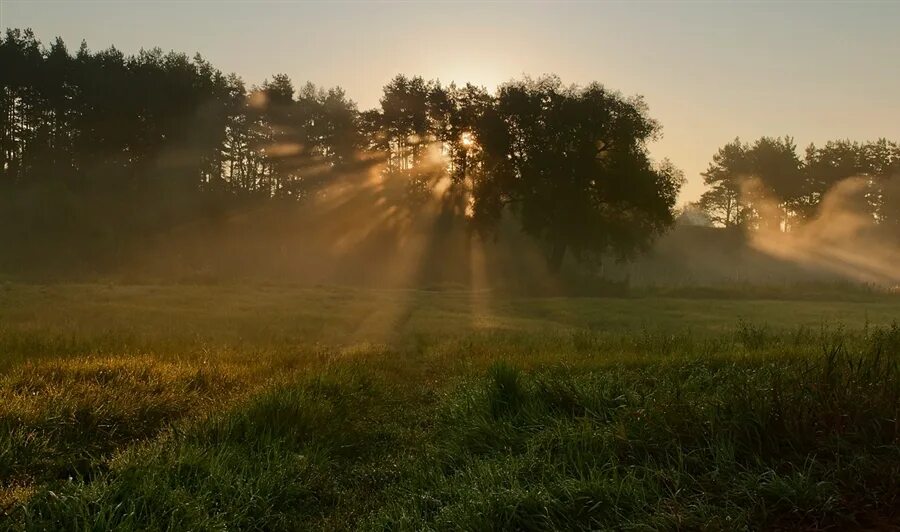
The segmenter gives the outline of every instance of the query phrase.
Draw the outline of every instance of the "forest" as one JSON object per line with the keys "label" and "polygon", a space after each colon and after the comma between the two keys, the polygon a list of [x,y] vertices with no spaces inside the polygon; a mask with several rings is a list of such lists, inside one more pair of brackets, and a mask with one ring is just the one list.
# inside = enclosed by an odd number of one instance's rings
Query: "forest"
{"label": "forest", "polygon": [[[789,233],[821,215],[820,206],[830,191],[841,189],[840,211],[852,210],[860,230],[893,244],[900,235],[900,145],[884,139],[868,142],[838,140],[807,148],[801,158],[791,137],[764,137],[750,143],[735,139],[716,153],[703,177],[708,188],[699,202],[680,208],[676,206],[684,175],[670,160],[652,161],[647,145],[662,134],[641,96],[625,96],[598,83],[570,87],[554,76],[509,81],[492,94],[486,88],[398,75],[384,87],[379,108],[361,111],[341,88],[323,88],[310,83],[297,87],[286,74],[276,74],[259,86],[248,87],[238,75],[224,74],[201,57],[153,48],[129,57],[114,48],[92,52],[84,41],[73,54],[60,38],[45,47],[30,30],[9,29],[0,42],[0,190],[0,231],[7,245],[0,254],[0,268],[8,272],[99,273],[125,268],[147,252],[175,239],[188,228],[205,227],[206,235],[185,248],[224,247],[212,240],[237,230],[231,222],[240,212],[245,238],[271,237],[273,250],[302,244],[271,235],[311,233],[339,225],[330,235],[405,217],[410,226],[433,225],[435,232],[449,223],[496,242],[508,217],[531,238],[551,273],[559,270],[567,254],[589,268],[605,258],[632,259],[672,226],[678,214],[693,213],[692,224]],[[236,243],[232,255],[260,253]],[[423,224],[422,212],[435,214]]]}

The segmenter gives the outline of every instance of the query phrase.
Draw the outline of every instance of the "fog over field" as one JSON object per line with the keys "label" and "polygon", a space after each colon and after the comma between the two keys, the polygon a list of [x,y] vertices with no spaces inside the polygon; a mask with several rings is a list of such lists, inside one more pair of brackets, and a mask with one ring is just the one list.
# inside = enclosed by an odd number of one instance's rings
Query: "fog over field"
{"label": "fog over field", "polygon": [[396,2],[0,2],[0,214],[0,530],[900,530],[900,133],[897,112],[900,10],[885,2],[824,3]]}

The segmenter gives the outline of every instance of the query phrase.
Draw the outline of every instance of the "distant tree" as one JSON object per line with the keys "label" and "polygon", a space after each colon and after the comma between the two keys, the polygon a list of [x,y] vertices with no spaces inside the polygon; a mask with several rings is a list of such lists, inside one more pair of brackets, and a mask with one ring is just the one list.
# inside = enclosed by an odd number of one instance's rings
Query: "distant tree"
{"label": "distant tree", "polygon": [[749,151],[749,156],[752,174],[758,181],[766,195],[765,201],[777,201],[778,211],[772,210],[768,216],[761,216],[760,223],[770,228],[780,228],[787,231],[795,214],[795,208],[799,199],[803,193],[803,183],[801,169],[801,163],[796,151],[796,146],[792,138],[786,136],[782,138],[765,137],[759,138]]}
{"label": "distant tree", "polygon": [[830,141],[820,148],[811,145],[807,150],[804,162],[804,170],[809,191],[806,201],[812,211],[825,193],[838,183],[849,178],[864,179],[865,187],[862,209],[867,209],[874,223],[889,227],[898,216],[894,213],[897,208],[894,190],[896,178],[900,173],[900,146],[885,139],[880,139],[873,142],[855,142],[848,140]]}
{"label": "distant tree", "polygon": [[891,234],[896,238],[900,240],[900,144],[883,139],[877,141],[866,143],[862,149],[865,166],[871,176],[871,191],[869,196],[870,204],[873,210],[873,215],[879,225],[883,227],[886,233]]}
{"label": "distant tree", "polygon": [[813,144],[807,147],[803,163],[804,183],[804,192],[797,206],[802,215],[806,218],[811,216],[823,196],[837,183],[848,178],[867,174],[869,165],[866,161],[863,146],[858,143],[847,140],[827,141],[822,147],[817,147]]}
{"label": "distant tree", "polygon": [[0,62],[4,65],[0,72],[0,83],[2,83],[2,100],[3,108],[0,138],[2,150],[0,169],[4,175],[4,182],[8,184],[22,183],[33,174],[34,166],[39,159],[38,153],[41,132],[45,127],[41,120],[45,105],[45,99],[42,89],[46,88],[48,80],[41,81],[41,68],[43,64],[43,52],[40,44],[31,30],[9,30],[0,44]]}
{"label": "distant tree", "polygon": [[522,221],[523,229],[544,244],[550,269],[557,272],[568,250],[581,259],[595,258],[609,251],[624,257],[645,246],[673,221],[673,207],[684,177],[670,163],[654,166],[648,157],[646,143],[658,133],[659,125],[647,116],[645,104],[638,98],[627,99],[595,83],[583,88],[563,87],[558,78],[546,77],[535,80],[527,79],[501,86],[497,99],[496,117],[486,117],[478,137],[491,171],[485,176],[490,180],[498,180],[496,185],[486,184],[475,197],[475,214],[496,217],[502,205],[511,205]]}
{"label": "distant tree", "polygon": [[235,195],[251,188],[254,178],[251,174],[250,155],[251,136],[249,118],[246,110],[248,103],[247,91],[243,81],[233,73],[226,78],[225,83],[222,114],[223,120],[223,140],[218,151],[218,157],[220,161],[220,171],[216,174],[217,178],[207,180],[206,187],[217,192],[228,192]]}
{"label": "distant tree", "polygon": [[227,80],[203,58],[152,49],[127,57],[114,48],[92,53],[84,42],[73,56],[59,38],[45,49],[30,31],[8,30],[0,42],[0,181],[15,191],[3,196],[0,208],[5,242],[19,242],[22,250],[32,246],[31,242],[44,242],[37,254],[56,248],[56,253],[96,257],[120,255],[128,243],[171,226],[196,213],[205,184],[222,179],[222,145],[226,135]]}
{"label": "distant tree", "polygon": [[344,90],[340,86],[319,92],[318,101],[321,108],[316,121],[313,125],[317,128],[314,135],[315,143],[321,155],[331,163],[338,166],[353,162],[359,158],[361,151],[364,147],[359,127],[359,113],[355,102],[348,98]]}
{"label": "distant tree", "polygon": [[[555,77],[514,81],[491,94],[481,86],[451,84],[400,75],[385,85],[379,108],[361,112],[340,88],[322,88],[309,83],[296,90],[288,75],[280,74],[249,90],[237,75],[225,76],[201,57],[150,49],[128,56],[114,48],[92,52],[83,42],[74,55],[59,38],[45,48],[29,30],[8,30],[0,40],[0,229],[7,249],[30,249],[36,253],[70,253],[91,264],[98,257],[122,257],[130,246],[233,204],[281,200],[286,205],[317,195],[330,183],[373,161],[385,161],[384,175],[410,187],[410,206],[429,205],[441,190],[442,215],[459,216],[479,231],[490,232],[506,212],[518,218],[524,230],[544,246],[550,268],[557,271],[567,255],[586,261],[610,253],[624,258],[646,246],[672,223],[674,203],[683,179],[671,162],[651,163],[646,144],[660,132],[640,98],[626,98],[597,84],[567,88]],[[718,150],[703,176],[708,188],[698,203],[714,225],[790,229],[815,214],[822,199],[843,178],[864,178],[863,205],[879,228],[900,236],[900,147],[884,139],[863,143],[841,140],[807,148],[802,162],[791,137],[764,137],[748,144],[737,139]]]}
{"label": "distant tree", "polygon": [[276,74],[250,95],[250,109],[254,131],[255,150],[259,155],[260,175],[265,195],[281,195],[292,187],[297,178],[295,156],[300,149],[302,136],[295,126],[294,84],[286,74]]}
{"label": "distant tree", "polygon": [[714,155],[712,162],[702,176],[709,189],[701,196],[700,205],[714,223],[727,227],[746,225],[788,229],[792,219],[796,217],[805,191],[800,159],[796,153],[796,147],[790,137],[776,138],[763,136],[751,145],[736,139],[723,147]]}
{"label": "distant tree", "polygon": [[752,172],[749,153],[750,147],[738,138],[718,150],[708,168],[702,175],[705,183],[709,188],[700,198],[699,206],[707,215],[712,222],[725,227],[732,227],[741,225],[748,221],[751,211],[748,206],[742,198],[741,181],[749,178]]}
{"label": "distant tree", "polygon": [[365,147],[361,130],[359,114],[355,103],[347,98],[343,90],[339,88],[323,89],[308,82],[299,92],[296,104],[295,118],[292,124],[294,129],[298,134],[296,155],[292,155],[297,164],[298,176],[296,195],[301,198],[312,194],[357,160]]}
{"label": "distant tree", "polygon": [[[737,139],[720,149],[714,156],[708,170],[702,174],[709,189],[702,195],[699,205],[715,224],[723,226],[745,225],[778,228],[788,231],[797,222],[814,216],[823,197],[839,183],[849,178],[861,178],[865,185],[855,209],[868,212],[874,224],[889,227],[897,218],[896,176],[900,174],[900,146],[885,139],[864,143],[848,140],[829,141],[819,147],[813,144],[807,147],[802,161],[796,154],[796,147],[790,137],[776,138],[764,137],[749,145]],[[745,187],[741,184],[752,179],[756,186]],[[778,209],[760,209],[763,203]],[[770,217],[762,217],[763,211]]]}
{"label": "distant tree", "polygon": [[408,78],[399,74],[385,87],[380,101],[381,109],[381,127],[386,138],[390,153],[389,164],[392,170],[410,170],[418,164],[423,153],[423,145],[427,143],[429,125],[428,114],[429,84],[421,77]]}
{"label": "distant tree", "polygon": [[[471,221],[473,217],[473,206],[481,194],[477,189],[487,183],[483,176],[486,170],[483,164],[484,152],[477,138],[481,122],[495,103],[494,99],[485,88],[467,84],[461,88],[453,84],[444,88],[439,82],[429,82],[429,93],[427,103],[428,131],[427,138],[433,149],[439,148],[446,161],[446,167],[440,170],[449,180],[450,186],[445,192],[445,207],[457,213],[467,213]],[[435,176],[431,175],[432,182]]]}

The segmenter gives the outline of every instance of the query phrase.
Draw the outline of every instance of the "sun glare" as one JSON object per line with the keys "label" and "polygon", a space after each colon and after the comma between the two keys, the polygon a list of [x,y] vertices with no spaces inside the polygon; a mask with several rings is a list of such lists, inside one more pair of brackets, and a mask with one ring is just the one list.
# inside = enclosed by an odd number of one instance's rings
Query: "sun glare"
{"label": "sun glare", "polygon": [[473,147],[475,143],[474,136],[469,132],[463,132],[460,138],[460,141],[463,146],[467,148]]}

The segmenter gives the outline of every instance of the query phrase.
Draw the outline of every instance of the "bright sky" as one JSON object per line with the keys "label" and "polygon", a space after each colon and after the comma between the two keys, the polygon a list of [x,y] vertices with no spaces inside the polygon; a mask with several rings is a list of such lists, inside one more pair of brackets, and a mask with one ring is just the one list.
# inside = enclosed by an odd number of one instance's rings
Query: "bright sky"
{"label": "bright sky", "polygon": [[703,190],[701,173],[718,147],[738,136],[751,140],[762,135],[793,135],[800,146],[833,138],[871,139],[885,137],[900,140],[900,2],[563,2],[435,2],[167,1],[149,2],[0,0],[0,27],[31,27],[45,44],[60,35],[74,50],[84,38],[93,50],[113,45],[129,54],[153,46],[203,55],[223,71],[238,73],[251,85],[279,71],[289,74],[297,86],[308,80],[323,85],[341,85],[362,109],[376,106],[382,86],[397,73],[480,84],[491,88],[515,76],[557,73],[565,82],[584,83],[595,80],[627,94],[644,94],[652,116],[663,124],[663,138],[651,147],[655,158],[669,157],[689,178],[681,200],[695,200]]}

